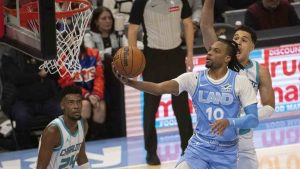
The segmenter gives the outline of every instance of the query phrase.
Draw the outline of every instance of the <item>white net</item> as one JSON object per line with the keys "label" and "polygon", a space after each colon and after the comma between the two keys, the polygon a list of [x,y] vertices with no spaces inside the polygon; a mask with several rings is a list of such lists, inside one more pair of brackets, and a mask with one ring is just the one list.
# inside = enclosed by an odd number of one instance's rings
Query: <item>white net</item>
{"label": "white net", "polygon": [[[39,67],[52,74],[57,73],[61,76],[65,76],[68,72],[71,76],[75,73],[78,72],[81,68],[79,61],[80,46],[82,42],[85,32],[86,28],[87,28],[92,11],[91,5],[88,0],[56,0],[56,5],[55,3],[57,17],[64,13],[65,16],[65,13],[72,11],[67,17],[58,17],[56,21],[56,26],[57,56],[56,60],[47,60]],[[37,34],[38,36],[39,32],[39,25],[38,20],[28,20],[28,24],[31,30]],[[28,9],[29,13],[32,9]]]}

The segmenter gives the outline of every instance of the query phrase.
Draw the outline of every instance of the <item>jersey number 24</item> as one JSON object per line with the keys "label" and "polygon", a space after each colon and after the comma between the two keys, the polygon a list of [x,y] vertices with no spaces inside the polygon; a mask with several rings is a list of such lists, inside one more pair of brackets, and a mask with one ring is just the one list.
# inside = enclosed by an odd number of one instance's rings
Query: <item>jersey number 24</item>
{"label": "jersey number 24", "polygon": [[76,159],[76,155],[73,155],[73,156],[65,158],[64,157],[61,161],[62,164],[59,166],[59,169],[64,169],[69,167],[67,166],[72,166],[72,169],[74,167]]}

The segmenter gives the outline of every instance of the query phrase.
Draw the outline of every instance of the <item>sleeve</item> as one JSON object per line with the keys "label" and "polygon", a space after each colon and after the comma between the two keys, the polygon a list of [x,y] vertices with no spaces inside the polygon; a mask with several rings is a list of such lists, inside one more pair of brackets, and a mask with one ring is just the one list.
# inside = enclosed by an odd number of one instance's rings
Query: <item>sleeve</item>
{"label": "sleeve", "polygon": [[87,48],[95,48],[96,47],[94,42],[92,38],[92,34],[88,32],[84,35],[84,41],[83,39],[84,43],[84,46]]}
{"label": "sleeve", "polygon": [[66,86],[73,85],[74,83],[74,81],[71,75],[67,70],[67,69],[64,64],[63,62],[66,58],[65,54],[61,59],[62,60],[57,60],[57,64],[61,66],[60,67],[58,70],[60,75],[63,75],[59,77],[58,82],[59,86],[62,88],[64,88]]}
{"label": "sleeve", "polygon": [[147,2],[147,0],[135,0],[133,3],[133,4],[130,14],[129,23],[139,25],[142,23],[144,10]]}
{"label": "sleeve", "polygon": [[190,95],[191,97],[194,93],[196,88],[197,82],[197,74],[193,72],[189,72],[185,73],[181,75],[174,79],[173,80],[177,82],[179,85],[179,91],[178,95],[184,91],[187,91]]}
{"label": "sleeve", "polygon": [[240,100],[241,104],[242,107],[244,108],[252,104],[258,103],[257,102],[257,100],[255,91],[252,86],[249,80],[245,77],[238,75],[236,78],[235,85],[235,89],[236,93]]}
{"label": "sleeve", "polygon": [[59,77],[58,82],[59,86],[62,88],[66,87],[67,86],[75,84],[74,83],[74,82],[70,74],[68,72],[67,74],[63,75],[65,76]]}
{"label": "sleeve", "polygon": [[92,93],[96,95],[101,99],[103,99],[104,95],[104,75],[102,61],[101,63],[101,58],[98,51],[95,50],[94,56],[95,54],[96,58],[96,61],[97,59],[95,69],[96,69],[95,72],[95,77],[93,87],[93,91]]}
{"label": "sleeve", "polygon": [[[75,84],[74,79],[69,72],[65,72],[67,71],[65,67],[64,68],[63,64],[59,64],[63,66],[59,69],[60,73],[64,76],[60,76],[58,80],[58,83],[61,88],[71,85]],[[87,98],[89,94],[88,90],[84,89],[86,88],[81,87],[82,95],[85,98]]]}
{"label": "sleeve", "polygon": [[9,75],[8,75],[14,84],[19,85],[25,85],[34,83],[40,81],[41,78],[40,77],[38,74],[38,72],[31,73],[27,73],[23,71],[21,71],[18,67],[17,69],[17,65],[14,69],[13,67],[15,67],[11,65],[10,69],[6,69],[5,72],[8,72]]}
{"label": "sleeve", "polygon": [[245,77],[239,76],[239,74],[236,78],[235,86],[235,90],[237,94],[237,95],[240,99],[241,104],[243,109],[244,109],[246,115],[242,117],[234,118],[230,118],[228,119],[231,127],[232,126],[238,128],[245,129],[258,127],[257,126],[259,122],[258,119],[258,112],[256,94],[249,80]]}
{"label": "sleeve", "polygon": [[200,18],[202,5],[201,0],[193,0],[193,4],[191,5],[192,11],[192,21],[195,22],[200,23]]}
{"label": "sleeve", "polygon": [[[30,73],[23,72],[20,65],[25,64],[26,64],[24,59],[23,61],[23,54],[19,52],[14,50],[10,50],[6,55],[8,56],[2,56],[3,75],[4,77],[13,83],[19,85],[31,84],[37,82],[41,79],[39,75],[38,76],[38,71]],[[20,63],[22,64],[17,64]]]}
{"label": "sleeve", "polygon": [[230,124],[230,126],[232,126],[236,128],[245,129],[253,128],[257,127],[259,123],[258,116],[257,103],[250,105],[244,108],[245,113],[246,115],[242,117],[238,118],[230,118],[228,119]]}
{"label": "sleeve", "polygon": [[187,0],[182,0],[183,6],[182,8],[181,19],[184,19],[192,16],[192,12],[189,4]]}

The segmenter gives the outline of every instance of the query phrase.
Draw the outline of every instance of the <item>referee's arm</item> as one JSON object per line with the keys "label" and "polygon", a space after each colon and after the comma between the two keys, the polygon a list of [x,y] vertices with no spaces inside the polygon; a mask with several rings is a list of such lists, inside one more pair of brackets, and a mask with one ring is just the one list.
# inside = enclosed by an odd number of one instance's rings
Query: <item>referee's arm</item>
{"label": "referee's arm", "polygon": [[183,0],[183,6],[181,16],[182,22],[184,26],[185,37],[186,47],[187,45],[186,62],[186,67],[188,72],[193,70],[193,59],[192,61],[193,55],[193,50],[194,34],[194,30],[192,20],[192,12],[187,0]]}
{"label": "referee's arm", "polygon": [[139,28],[139,25],[142,23],[145,6],[147,2],[146,0],[137,0],[133,2],[133,5],[130,13],[129,24],[130,22],[128,29],[128,46],[133,46],[137,47],[137,36]]}
{"label": "referee's arm", "polygon": [[193,56],[193,45],[194,37],[193,26],[192,19],[193,18],[189,17],[184,19],[183,20],[185,35],[185,39],[187,47],[187,55],[191,56],[192,58]]}

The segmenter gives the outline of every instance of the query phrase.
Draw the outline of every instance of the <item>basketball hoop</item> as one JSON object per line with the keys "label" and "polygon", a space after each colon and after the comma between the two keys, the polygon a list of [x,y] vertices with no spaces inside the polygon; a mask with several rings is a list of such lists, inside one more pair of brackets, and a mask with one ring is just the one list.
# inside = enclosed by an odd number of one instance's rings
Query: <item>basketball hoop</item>
{"label": "basketball hoop", "polygon": [[[89,22],[89,19],[92,13],[91,3],[87,0],[55,0],[56,20],[56,34],[57,54],[57,58],[54,60],[46,60],[40,67],[40,69],[44,69],[48,72],[52,74],[57,73],[61,76],[65,76],[68,72],[71,76],[76,72],[78,72],[81,68],[78,57],[79,57],[80,47],[87,27]],[[39,15],[38,11],[39,6],[37,0],[25,4],[21,6],[19,10],[20,22],[20,26],[26,28],[32,32],[39,38],[40,29],[39,26]],[[17,14],[17,9],[6,9],[7,12],[15,17]]]}

